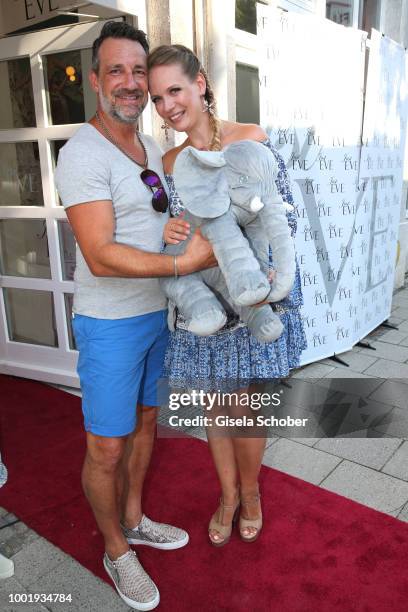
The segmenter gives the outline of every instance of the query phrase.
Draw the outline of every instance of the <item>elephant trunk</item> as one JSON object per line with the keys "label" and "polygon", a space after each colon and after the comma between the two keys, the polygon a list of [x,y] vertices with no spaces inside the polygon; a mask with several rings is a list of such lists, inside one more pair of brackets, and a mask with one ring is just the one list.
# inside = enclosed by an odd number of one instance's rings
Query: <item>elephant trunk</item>
{"label": "elephant trunk", "polygon": [[294,241],[292,237],[286,214],[286,206],[280,196],[275,196],[269,199],[263,198],[264,206],[258,213],[267,234],[272,250],[272,257],[275,274],[272,284],[271,290],[267,298],[268,301],[275,302],[284,299],[290,292],[293,286],[295,279],[296,268],[295,249]]}

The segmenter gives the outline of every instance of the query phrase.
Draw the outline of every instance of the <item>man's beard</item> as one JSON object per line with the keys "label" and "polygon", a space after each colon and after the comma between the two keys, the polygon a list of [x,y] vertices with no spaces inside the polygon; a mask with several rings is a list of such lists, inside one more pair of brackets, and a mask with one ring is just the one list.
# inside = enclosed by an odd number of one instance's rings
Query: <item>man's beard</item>
{"label": "man's beard", "polygon": [[108,97],[106,97],[101,88],[99,91],[99,101],[104,112],[116,120],[126,124],[133,124],[137,122],[147,104],[147,95],[141,102],[139,106],[135,109],[133,113],[125,113],[116,102],[116,97],[123,95],[139,95],[143,97],[145,95],[143,91],[137,90],[132,91],[121,89],[112,94],[113,102],[110,101]]}

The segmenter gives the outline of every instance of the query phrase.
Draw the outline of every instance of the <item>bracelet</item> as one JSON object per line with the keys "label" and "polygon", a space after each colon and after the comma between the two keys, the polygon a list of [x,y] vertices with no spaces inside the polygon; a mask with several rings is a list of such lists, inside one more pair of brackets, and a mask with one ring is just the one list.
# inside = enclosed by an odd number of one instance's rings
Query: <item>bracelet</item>
{"label": "bracelet", "polygon": [[177,258],[177,256],[174,256],[174,277],[177,281],[178,275]]}

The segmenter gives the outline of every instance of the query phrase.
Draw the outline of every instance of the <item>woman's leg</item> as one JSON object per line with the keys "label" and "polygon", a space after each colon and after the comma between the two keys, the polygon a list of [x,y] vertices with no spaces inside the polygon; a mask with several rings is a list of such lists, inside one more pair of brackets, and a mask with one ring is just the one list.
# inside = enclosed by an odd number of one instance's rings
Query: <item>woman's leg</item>
{"label": "woman's leg", "polygon": [[[208,442],[213,461],[217,472],[221,488],[221,503],[215,515],[216,520],[223,525],[231,525],[239,496],[239,480],[238,467],[236,461],[233,442],[231,435],[231,430],[228,426],[216,425],[214,421],[217,416],[231,416],[231,406],[213,406],[210,416],[213,418],[213,426],[206,428]],[[214,529],[209,530],[210,539],[215,543],[221,543],[224,539],[223,535]],[[246,391],[242,390],[230,395],[237,398],[236,405],[240,404],[238,400],[240,394]],[[237,409],[235,405],[232,413]]]}
{"label": "woman's leg", "polygon": [[[244,429],[242,437],[238,433],[232,439],[240,486],[241,509],[240,514],[245,519],[255,519],[261,517],[261,508],[259,496],[259,487],[258,480],[266,443],[265,428],[260,426],[255,425],[248,427],[246,431]],[[251,398],[255,394],[259,395],[264,389],[264,385],[251,385],[247,390],[249,397],[248,402],[235,409],[239,416],[245,416],[249,419],[256,419],[258,412],[253,410]],[[250,537],[255,535],[257,530],[253,527],[248,526],[242,528],[242,533],[244,537]]]}
{"label": "woman's leg", "polygon": [[[258,479],[265,447],[266,438],[262,437],[256,438],[251,438],[232,438],[234,453],[238,469],[240,485],[241,509],[241,516],[245,519],[255,519],[261,517],[261,508],[259,496],[259,490]],[[254,527],[244,527],[242,531],[243,537],[251,537],[255,535],[258,530]]]}
{"label": "woman's leg", "polygon": [[[237,499],[238,491],[243,502],[240,515],[247,519],[255,519],[261,516],[258,479],[265,447],[266,439],[259,427],[248,427],[246,438],[242,428],[214,426],[207,428],[207,436],[210,450],[221,486],[223,504],[231,508],[227,510],[219,508],[217,512],[217,519],[224,525],[231,524]],[[249,389],[240,389],[231,394],[229,406],[217,407],[213,409],[212,417],[223,414],[233,418],[245,417],[250,418],[255,416],[247,400],[243,397],[254,392],[255,388],[250,387]],[[245,537],[250,537],[256,534],[256,527],[243,527],[242,532]],[[219,543],[224,539],[220,533],[210,530],[210,537],[214,542]],[[249,437],[257,434],[261,437]]]}
{"label": "woman's leg", "polygon": [[[227,434],[220,434],[220,431],[215,432],[211,427],[207,429],[207,437],[210,450],[221,486],[221,497],[224,507],[220,505],[216,513],[216,520],[223,525],[230,525],[232,521],[238,497],[238,473],[232,440]],[[213,542],[218,543],[222,542],[225,538],[216,530],[213,529],[209,531],[210,538]]]}

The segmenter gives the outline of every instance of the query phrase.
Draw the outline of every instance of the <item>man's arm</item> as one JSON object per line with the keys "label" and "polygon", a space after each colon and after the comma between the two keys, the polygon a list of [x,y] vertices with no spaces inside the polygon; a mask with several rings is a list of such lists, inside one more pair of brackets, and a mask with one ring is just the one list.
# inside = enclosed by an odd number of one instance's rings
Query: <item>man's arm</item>
{"label": "man's arm", "polygon": [[[173,276],[175,272],[173,256],[146,252],[124,244],[118,243],[113,240],[115,224],[113,212],[112,202],[107,200],[99,201],[80,204],[67,208],[66,213],[78,244],[90,270],[95,277],[150,277]],[[178,274],[182,275],[217,265],[210,244],[202,237],[200,233],[196,233],[188,245],[185,253],[177,257],[177,264]]]}

